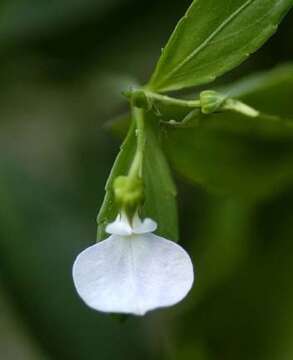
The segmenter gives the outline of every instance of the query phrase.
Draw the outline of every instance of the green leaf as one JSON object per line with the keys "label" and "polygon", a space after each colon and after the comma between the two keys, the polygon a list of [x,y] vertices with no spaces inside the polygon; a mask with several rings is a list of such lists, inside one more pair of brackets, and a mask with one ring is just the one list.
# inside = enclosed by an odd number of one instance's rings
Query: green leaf
{"label": "green leaf", "polygon": [[104,200],[99,212],[97,219],[98,228],[97,237],[97,241],[104,239],[106,235],[105,232],[105,228],[108,223],[114,220],[118,212],[117,205],[114,198],[113,185],[115,178],[121,175],[126,175],[128,171],[135,153],[136,148],[136,144],[135,129],[133,122],[130,127],[127,135],[122,145],[121,146],[120,151],[115,161],[105,187],[106,192]]}
{"label": "green leaf", "polygon": [[[158,120],[148,116],[145,126],[146,142],[145,147],[143,169],[143,177],[145,189],[145,196],[146,200],[142,209],[143,216],[147,216],[153,218],[158,224],[158,234],[175,241],[178,239],[178,226],[176,198],[176,188],[172,179],[167,161],[161,149],[159,135]],[[97,240],[101,240],[105,238],[105,226],[114,219],[119,211],[115,202],[113,190],[113,181],[118,176],[127,174],[135,153],[136,147],[136,138],[134,125],[132,124],[115,162],[106,185],[106,193],[105,198],[97,218],[98,228]]]}
{"label": "green leaf", "polygon": [[292,163],[293,159],[293,122],[287,121],[274,117],[262,115],[257,118],[251,118],[233,113],[224,113],[205,115],[199,113],[197,119],[197,125],[189,128],[175,128],[167,125],[163,132],[165,149],[172,163],[179,173],[194,183],[201,184],[208,189],[217,193],[226,194],[243,198],[252,198],[263,197],[274,192],[280,191],[285,186],[292,183],[293,177]]}
{"label": "green leaf", "polygon": [[153,118],[149,116],[146,120],[145,124],[146,138],[146,143],[144,167],[145,196],[146,198],[143,211],[145,216],[148,216],[156,220],[158,227],[157,233],[167,238],[175,241],[178,240],[178,224],[176,198],[176,188],[173,182],[168,164],[165,156],[162,151],[159,136],[159,127],[157,119]]}
{"label": "green leaf", "polygon": [[186,14],[178,23],[161,56],[148,86],[152,91],[164,92],[204,84],[212,81],[217,77],[237,66],[260,47],[276,30],[282,18],[292,6],[292,0],[234,0],[227,2],[215,0],[194,0]]}
{"label": "green leaf", "polygon": [[278,66],[272,70],[253,74],[227,86],[221,88],[217,90],[229,96],[238,98],[247,103],[258,110],[262,112],[289,118],[293,118],[292,94],[293,94],[293,63],[289,63]]}

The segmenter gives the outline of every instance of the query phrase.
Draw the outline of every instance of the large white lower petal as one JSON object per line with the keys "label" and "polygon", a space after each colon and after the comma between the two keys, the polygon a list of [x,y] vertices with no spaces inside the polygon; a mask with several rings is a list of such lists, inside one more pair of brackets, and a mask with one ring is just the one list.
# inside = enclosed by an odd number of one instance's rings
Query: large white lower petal
{"label": "large white lower petal", "polygon": [[77,291],[82,299],[92,308],[103,312],[128,313],[143,315],[148,311],[157,308],[169,306],[177,303],[184,298],[191,288],[194,276],[191,259],[184,249],[175,243],[150,233],[141,235],[134,235],[127,237],[112,235],[107,239],[84,250],[77,258],[73,266],[73,278]]}

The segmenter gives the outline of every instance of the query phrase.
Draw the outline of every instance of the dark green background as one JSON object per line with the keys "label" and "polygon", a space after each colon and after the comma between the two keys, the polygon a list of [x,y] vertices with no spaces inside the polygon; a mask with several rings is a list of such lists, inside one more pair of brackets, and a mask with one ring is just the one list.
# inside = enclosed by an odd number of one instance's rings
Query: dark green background
{"label": "dark green background", "polygon": [[[144,0],[7,0],[0,3],[0,305],[0,358],[4,360],[93,360],[131,359],[254,360],[291,360],[293,354],[293,183],[275,187],[267,197],[255,200],[211,193],[201,186],[196,187],[178,177],[181,244],[190,252],[196,268],[196,282],[189,297],[176,307],[152,313],[143,318],[129,318],[125,323],[85,308],[74,291],[71,276],[72,261],[80,251],[95,241],[96,230],[95,217],[104,195],[103,188],[120,143],[105,127],[107,120],[125,110],[126,102],[119,93],[131,83],[146,81],[176,21],[183,15],[190,1]],[[293,53],[292,12],[284,20],[275,36],[256,54],[220,81],[226,81],[291,60]]]}

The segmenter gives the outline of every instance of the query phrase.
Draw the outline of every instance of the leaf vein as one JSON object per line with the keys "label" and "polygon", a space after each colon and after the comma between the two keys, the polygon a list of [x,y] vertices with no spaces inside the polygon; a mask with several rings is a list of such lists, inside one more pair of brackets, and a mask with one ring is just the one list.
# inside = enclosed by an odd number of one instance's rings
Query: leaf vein
{"label": "leaf vein", "polygon": [[247,0],[244,4],[231,14],[221,25],[210,34],[204,42],[193,51],[171,71],[168,74],[165,78],[165,81],[173,75],[179,70],[187,63],[200,53],[210,42],[213,39],[238,15],[254,1],[255,0]]}

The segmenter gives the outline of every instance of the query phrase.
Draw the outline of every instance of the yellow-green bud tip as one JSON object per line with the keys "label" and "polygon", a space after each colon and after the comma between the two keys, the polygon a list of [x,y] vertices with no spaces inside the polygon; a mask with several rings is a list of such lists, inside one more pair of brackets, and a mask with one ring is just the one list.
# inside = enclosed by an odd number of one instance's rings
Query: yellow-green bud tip
{"label": "yellow-green bud tip", "polygon": [[202,113],[207,114],[213,113],[214,112],[220,109],[224,102],[225,102],[226,98],[224,95],[218,93],[218,92],[210,90],[208,90],[200,93],[200,101]]}

